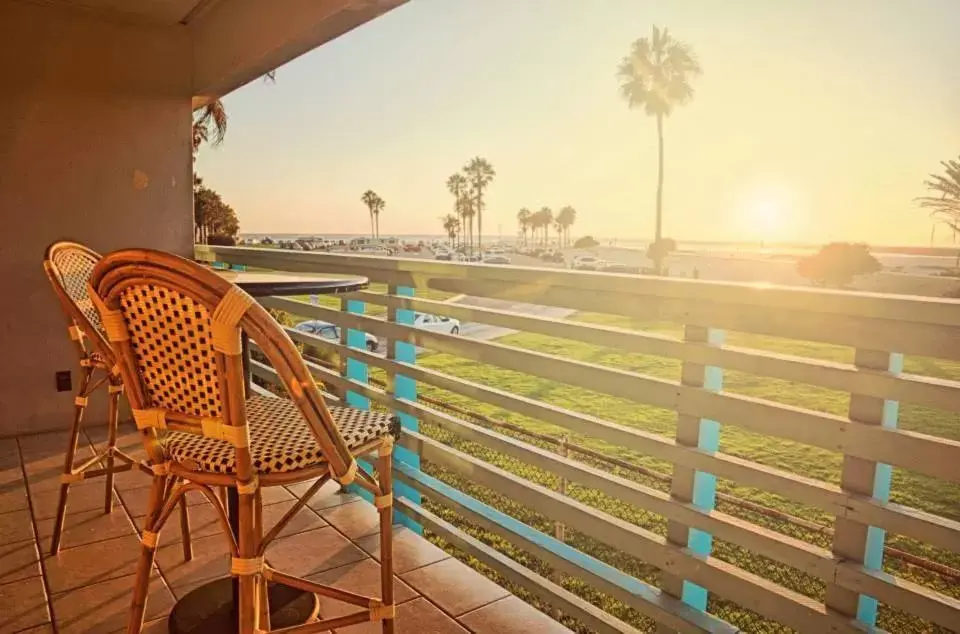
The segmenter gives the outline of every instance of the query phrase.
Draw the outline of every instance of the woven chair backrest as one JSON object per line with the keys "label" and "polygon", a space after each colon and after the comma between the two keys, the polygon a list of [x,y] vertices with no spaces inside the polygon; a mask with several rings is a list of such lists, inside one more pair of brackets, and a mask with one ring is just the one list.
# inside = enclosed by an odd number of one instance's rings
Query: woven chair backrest
{"label": "woven chair backrest", "polygon": [[57,241],[47,248],[44,261],[44,269],[65,313],[72,324],[80,329],[85,337],[89,339],[96,350],[102,354],[110,353],[100,316],[94,305],[88,292],[88,282],[95,266],[101,258],[100,254],[81,244],[69,241]]}
{"label": "woven chair backrest", "polygon": [[[252,468],[246,417],[241,332],[256,342],[276,371],[293,402],[297,405],[336,477],[340,480],[357,467],[318,389],[294,344],[271,316],[247,294],[206,267],[171,254],[143,249],[129,249],[107,255],[95,267],[90,282],[91,292],[119,366],[138,427],[154,432],[158,428],[171,428],[213,436],[235,444],[237,457],[237,476],[246,481]],[[147,433],[148,451],[155,452],[156,433]]]}

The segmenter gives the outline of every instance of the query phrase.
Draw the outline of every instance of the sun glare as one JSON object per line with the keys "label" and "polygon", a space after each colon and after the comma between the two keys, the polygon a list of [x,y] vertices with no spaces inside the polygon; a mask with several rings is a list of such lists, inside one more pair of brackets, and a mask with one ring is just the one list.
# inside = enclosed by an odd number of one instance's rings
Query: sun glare
{"label": "sun glare", "polygon": [[746,191],[737,204],[738,224],[745,235],[751,239],[768,240],[780,240],[788,238],[796,218],[796,203],[794,194],[789,188],[782,186],[767,185],[754,187]]}

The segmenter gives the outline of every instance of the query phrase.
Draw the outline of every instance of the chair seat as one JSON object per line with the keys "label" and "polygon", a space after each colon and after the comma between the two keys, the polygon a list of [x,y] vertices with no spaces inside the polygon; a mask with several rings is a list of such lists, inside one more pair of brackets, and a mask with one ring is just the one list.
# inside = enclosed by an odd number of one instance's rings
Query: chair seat
{"label": "chair seat", "polygon": [[[254,469],[261,474],[288,472],[322,464],[326,462],[310,428],[295,405],[287,399],[254,395],[246,401],[247,416],[251,439],[250,445]],[[235,448],[225,441],[185,432],[168,432],[164,444],[169,458],[192,470],[228,474],[235,473]],[[395,417],[389,414],[344,407],[328,407],[348,447],[356,449],[376,439],[396,431]]]}

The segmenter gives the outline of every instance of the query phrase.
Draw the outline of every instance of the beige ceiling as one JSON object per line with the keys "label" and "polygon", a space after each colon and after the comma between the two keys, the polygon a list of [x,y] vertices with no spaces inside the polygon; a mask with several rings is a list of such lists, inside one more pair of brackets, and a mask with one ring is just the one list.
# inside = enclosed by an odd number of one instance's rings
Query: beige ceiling
{"label": "beige ceiling", "polygon": [[198,5],[208,5],[217,0],[52,0],[52,4],[63,4],[121,18],[126,18],[148,23],[166,25],[174,25],[182,22],[195,11]]}

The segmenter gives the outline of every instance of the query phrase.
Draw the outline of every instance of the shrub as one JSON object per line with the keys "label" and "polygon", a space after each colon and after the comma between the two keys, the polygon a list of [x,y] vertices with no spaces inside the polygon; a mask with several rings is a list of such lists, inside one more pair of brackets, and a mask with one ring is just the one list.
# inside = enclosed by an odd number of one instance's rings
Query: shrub
{"label": "shrub", "polygon": [[880,271],[882,267],[880,263],[869,251],[868,245],[861,243],[834,242],[824,246],[817,253],[801,258],[797,263],[797,272],[817,286],[827,286],[841,288],[849,284],[856,276]]}
{"label": "shrub", "polygon": [[660,240],[654,242],[649,245],[646,254],[648,258],[655,262],[659,262],[669,254],[677,249],[676,241],[671,238],[661,238]]}
{"label": "shrub", "polygon": [[221,246],[236,246],[236,239],[232,236],[221,234],[215,234],[208,237],[207,244]]}
{"label": "shrub", "polygon": [[577,239],[574,244],[574,248],[594,248],[600,244],[596,239],[588,235]]}

